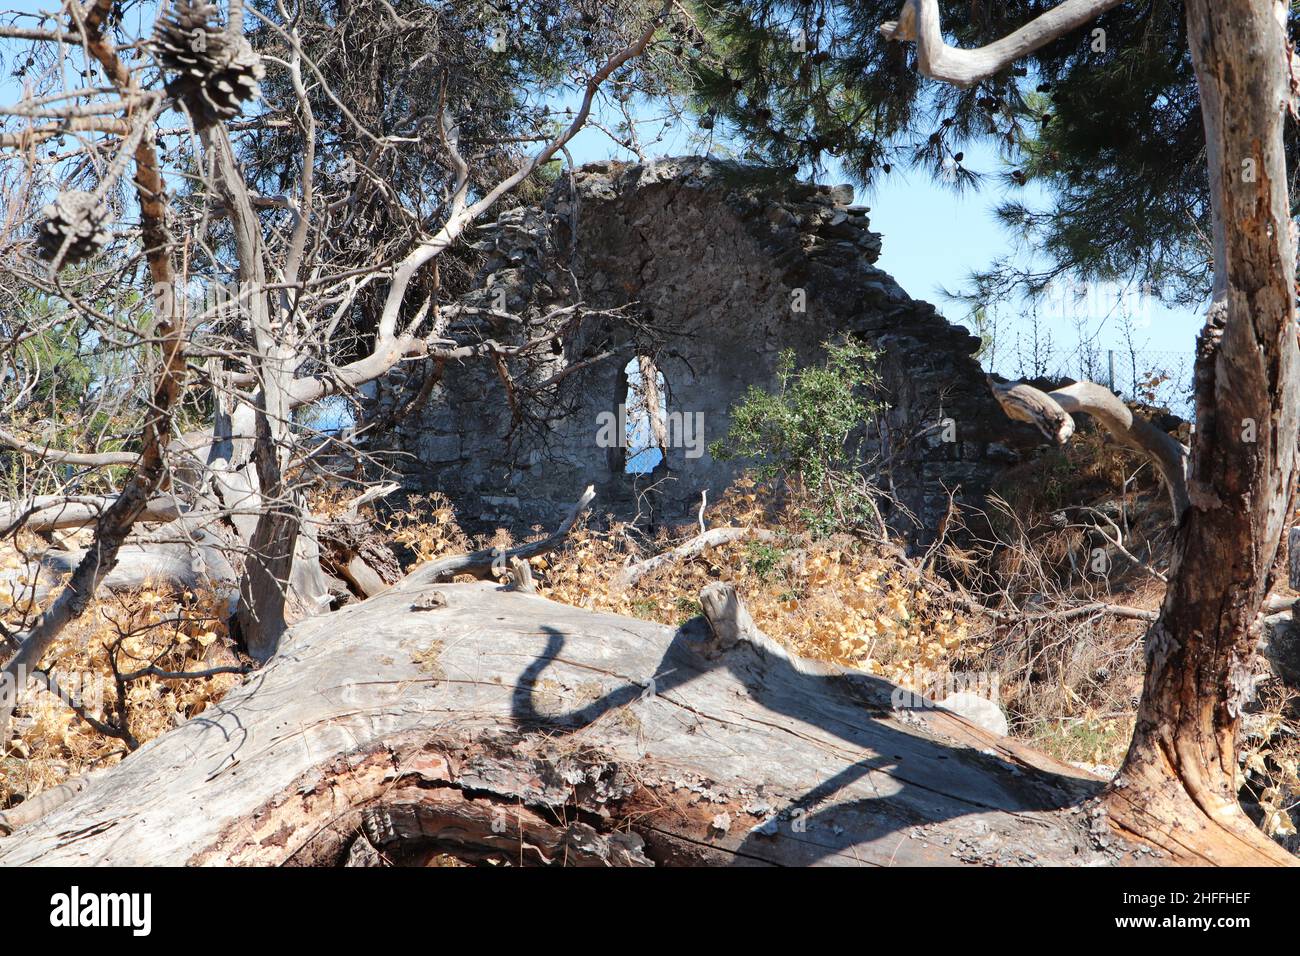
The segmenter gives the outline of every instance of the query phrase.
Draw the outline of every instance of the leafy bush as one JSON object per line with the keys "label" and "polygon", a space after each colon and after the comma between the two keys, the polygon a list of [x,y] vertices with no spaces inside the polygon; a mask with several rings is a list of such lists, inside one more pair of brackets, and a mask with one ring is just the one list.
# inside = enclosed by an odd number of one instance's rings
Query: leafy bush
{"label": "leafy bush", "polygon": [[873,490],[864,473],[864,467],[854,435],[884,407],[874,396],[880,381],[876,366],[877,352],[856,341],[824,344],[829,358],[823,365],[796,369],[793,349],[782,352],[777,363],[778,390],[772,394],[752,385],[742,400],[731,409],[731,425],[725,438],[711,444],[710,453],[717,459],[758,458],[755,475],[762,482],[776,481],[789,487],[799,501],[803,518],[814,535],[825,536],[880,524]]}

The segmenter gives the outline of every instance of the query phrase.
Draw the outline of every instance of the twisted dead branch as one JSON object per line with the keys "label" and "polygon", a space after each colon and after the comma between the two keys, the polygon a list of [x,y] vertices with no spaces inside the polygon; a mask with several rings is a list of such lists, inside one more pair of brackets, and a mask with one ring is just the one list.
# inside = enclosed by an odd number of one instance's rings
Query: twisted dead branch
{"label": "twisted dead branch", "polygon": [[1063,445],[1075,431],[1071,414],[1084,413],[1090,415],[1121,443],[1147,456],[1159,472],[1168,491],[1176,523],[1190,504],[1187,480],[1190,453],[1188,448],[1147,420],[1133,414],[1132,410],[1110,390],[1093,382],[1078,382],[1046,393],[1025,383],[1002,385],[989,379],[991,390],[1009,417],[1034,424],[1045,434]]}

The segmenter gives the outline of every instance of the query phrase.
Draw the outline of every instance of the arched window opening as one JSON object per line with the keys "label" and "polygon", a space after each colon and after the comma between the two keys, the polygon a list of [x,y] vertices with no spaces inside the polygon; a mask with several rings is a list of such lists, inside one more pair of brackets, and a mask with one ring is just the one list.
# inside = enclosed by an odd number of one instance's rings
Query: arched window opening
{"label": "arched window opening", "polygon": [[642,475],[650,473],[663,462],[668,442],[667,427],[666,384],[663,376],[650,356],[641,355],[630,360],[624,370],[627,380],[627,393],[624,400],[625,418],[625,447],[624,470],[626,474]]}

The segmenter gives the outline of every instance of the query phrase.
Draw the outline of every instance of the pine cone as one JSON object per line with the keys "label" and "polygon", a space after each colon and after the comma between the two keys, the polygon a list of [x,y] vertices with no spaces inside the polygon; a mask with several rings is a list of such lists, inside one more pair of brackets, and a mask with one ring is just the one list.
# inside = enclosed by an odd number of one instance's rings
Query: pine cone
{"label": "pine cone", "polygon": [[66,240],[68,244],[62,260],[64,264],[74,264],[92,257],[106,245],[110,235],[105,226],[109,218],[108,208],[97,200],[93,193],[77,190],[69,190],[60,193],[56,200],[42,210],[45,220],[39,228],[36,240],[39,255],[47,261],[53,261]]}
{"label": "pine cone", "polygon": [[265,75],[261,60],[245,37],[231,32],[217,22],[217,7],[206,0],[176,0],[155,24],[153,50],[164,70],[177,74],[167,85],[168,94],[184,102],[197,127],[203,128],[239,115],[243,103],[260,96],[259,83]]}

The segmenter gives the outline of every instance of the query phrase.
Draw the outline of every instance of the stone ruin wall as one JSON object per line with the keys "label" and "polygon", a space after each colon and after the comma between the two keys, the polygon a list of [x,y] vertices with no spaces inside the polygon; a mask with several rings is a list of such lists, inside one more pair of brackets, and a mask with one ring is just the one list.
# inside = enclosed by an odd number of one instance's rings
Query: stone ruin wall
{"label": "stone ruin wall", "polygon": [[[613,412],[627,395],[626,363],[637,353],[652,353],[667,385],[667,412],[703,413],[705,444],[726,435],[729,409],[751,385],[774,387],[778,353],[793,347],[800,365],[823,360],[822,341],[853,334],[878,348],[887,411],[879,425],[878,451],[891,462],[893,493],[919,520],[920,528],[896,514],[893,523],[915,540],[923,540],[945,512],[949,489],[966,501],[984,494],[992,476],[1017,455],[1004,443],[1010,426],[992,399],[974,357],[979,340],[944,319],[931,304],[914,300],[877,266],[882,237],[870,230],[866,208],[851,205],[852,189],[786,181],[775,184],[748,166],[691,157],[639,165],[594,163],[557,182],[540,208],[514,208],[477,233],[486,256],[479,289],[459,304],[484,309],[500,306],[526,321],[500,324],[480,313],[459,312],[460,329],[508,344],[554,331],[553,311],[580,301],[588,308],[628,308],[640,321],[592,317],[560,342],[532,377],[539,381],[614,349],[617,356],[579,369],[564,377],[553,418],[543,429],[514,429],[503,388],[489,362],[449,363],[419,409],[403,419],[384,440],[401,454],[392,461],[408,488],[447,493],[469,526],[554,524],[589,483],[597,487],[596,513],[666,523],[693,520],[705,488],[714,501],[745,466],[671,446],[662,465],[647,475],[625,474],[623,452],[597,444],[601,412]],[[410,397],[424,373],[410,367],[380,390],[380,414]],[[803,290],[805,312],[793,310],[795,290]],[[947,442],[938,423],[947,417],[954,423]]]}

